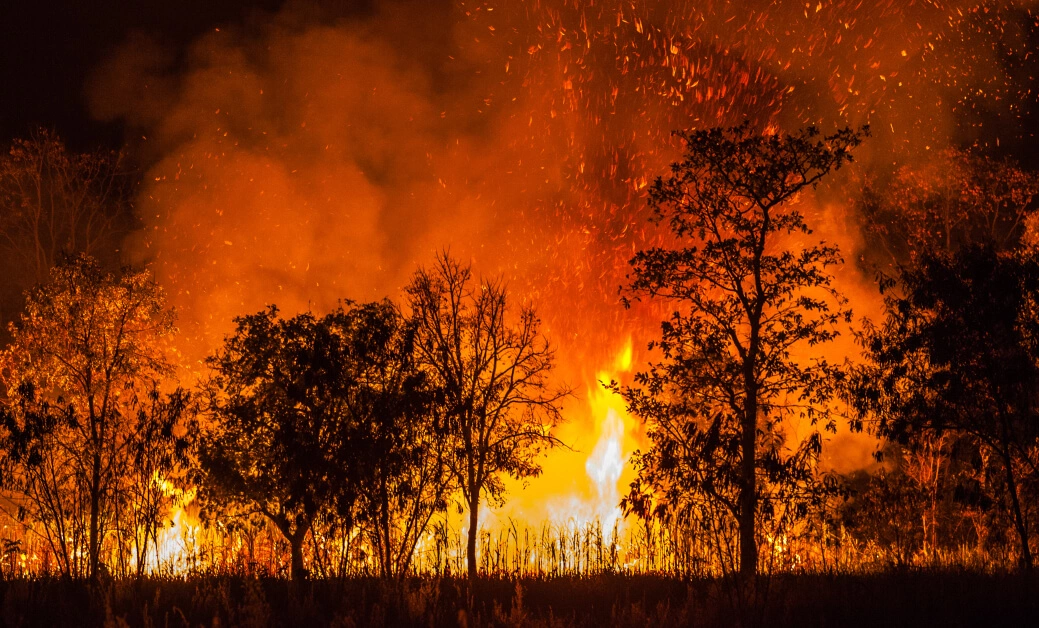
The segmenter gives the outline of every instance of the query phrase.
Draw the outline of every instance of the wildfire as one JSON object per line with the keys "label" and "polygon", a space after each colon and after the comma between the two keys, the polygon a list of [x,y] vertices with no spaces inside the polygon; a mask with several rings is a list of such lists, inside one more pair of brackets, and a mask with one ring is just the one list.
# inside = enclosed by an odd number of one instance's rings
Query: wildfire
{"label": "wildfire", "polygon": [[510,500],[486,523],[492,529],[518,521],[531,526],[547,525],[575,529],[600,528],[605,536],[625,527],[619,505],[622,488],[630,481],[633,472],[628,462],[632,452],[642,444],[639,427],[636,420],[628,415],[623,400],[607,387],[613,381],[624,381],[634,368],[632,344],[630,338],[607,364],[585,377],[588,381],[582,394],[567,410],[569,422],[561,427],[559,437],[574,449],[556,451],[542,461],[544,473],[525,487],[518,485],[510,487]]}
{"label": "wildfire", "polygon": [[623,515],[619,507],[621,482],[633,449],[634,420],[628,415],[622,399],[607,388],[609,383],[620,379],[632,371],[632,346],[630,338],[624,348],[617,356],[610,371],[600,371],[597,375],[597,385],[589,388],[588,397],[592,414],[597,420],[598,440],[585,464],[586,473],[593,482],[596,490],[593,512],[605,531],[612,531]]}
{"label": "wildfire", "polygon": [[611,529],[620,517],[621,513],[617,505],[619,498],[618,483],[625,467],[628,456],[622,450],[625,430],[623,420],[612,408],[607,410],[600,426],[600,437],[585,466],[587,474],[595,482],[598,517],[605,529]]}
{"label": "wildfire", "polygon": [[182,489],[169,480],[156,474],[153,480],[162,493],[172,499],[172,506],[167,518],[167,525],[157,531],[153,549],[137,559],[145,561],[145,571],[152,574],[163,573],[181,573],[187,570],[191,556],[195,553],[195,544],[201,525],[188,511],[196,496],[196,488]]}
{"label": "wildfire", "polygon": [[[485,524],[503,529],[512,518],[531,524],[599,525],[608,533],[624,524],[618,503],[632,474],[628,458],[641,443],[641,427],[605,384],[630,377],[635,362],[630,338],[614,356],[608,354],[627,333],[646,340],[661,317],[618,307],[616,294],[634,250],[658,243],[646,226],[645,187],[671,160],[670,130],[736,124],[748,118],[772,132],[788,125],[871,122],[897,146],[941,142],[949,113],[922,106],[953,90],[959,107],[975,106],[974,90],[1012,101],[1014,85],[987,64],[937,63],[961,54],[956,41],[981,56],[1005,18],[961,11],[958,5],[830,2],[812,8],[772,3],[544,1],[528,5],[493,1],[456,4],[450,51],[409,50],[377,35],[386,24],[373,23],[370,37],[359,37],[350,29],[273,27],[247,48],[222,31],[209,34],[164,103],[128,95],[126,85],[156,84],[156,80],[126,80],[140,67],[108,69],[117,82],[97,90],[102,112],[142,125],[157,154],[138,206],[145,226],[130,249],[151,262],[180,312],[184,361],[194,362],[211,351],[236,317],[275,302],[286,312],[323,309],[341,299],[382,299],[437,247],[451,246],[476,259],[482,273],[504,272],[522,298],[536,300],[558,350],[561,368],[584,388],[559,436],[576,451],[559,450],[543,461],[544,475],[529,484],[510,486],[510,502]],[[184,564],[197,528],[184,494],[159,532],[149,570]],[[872,446],[853,443],[841,450],[841,459],[866,458]],[[154,104],[147,116],[123,108],[142,101]]]}

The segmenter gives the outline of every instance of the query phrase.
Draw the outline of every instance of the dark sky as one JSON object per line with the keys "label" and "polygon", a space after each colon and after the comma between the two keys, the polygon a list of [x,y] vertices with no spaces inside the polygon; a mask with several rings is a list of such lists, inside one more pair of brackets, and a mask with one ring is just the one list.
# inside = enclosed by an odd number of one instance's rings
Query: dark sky
{"label": "dark sky", "polygon": [[[0,145],[14,137],[23,136],[38,125],[55,129],[74,149],[84,150],[100,145],[116,147],[124,140],[123,128],[117,123],[102,124],[92,119],[86,107],[85,84],[90,73],[133,32],[149,35],[170,50],[184,50],[186,45],[207,30],[249,19],[252,14],[274,12],[287,3],[330,19],[369,11],[374,0],[0,0]],[[1006,123],[995,117],[982,120],[987,124],[975,125],[983,134],[1003,135],[1001,152],[1013,155],[1032,167],[1039,166],[1039,149],[1035,141],[1035,125],[1039,124],[1039,105],[1026,104],[1014,134],[999,131]],[[1026,64],[1018,72],[1022,90],[1036,88],[1034,65]],[[1033,42],[1039,35],[1039,27],[1031,26]]]}
{"label": "dark sky", "polygon": [[[91,120],[85,104],[84,83],[91,70],[98,65],[111,50],[133,32],[148,34],[179,49],[202,32],[230,22],[235,22],[255,11],[274,12],[286,0],[72,0],[0,0],[0,143],[25,133],[37,125],[54,128],[74,147],[85,148],[99,144],[115,146],[122,140],[122,130],[114,125],[103,125]],[[361,0],[327,0],[321,4],[323,11],[341,15],[362,10],[368,3]]]}

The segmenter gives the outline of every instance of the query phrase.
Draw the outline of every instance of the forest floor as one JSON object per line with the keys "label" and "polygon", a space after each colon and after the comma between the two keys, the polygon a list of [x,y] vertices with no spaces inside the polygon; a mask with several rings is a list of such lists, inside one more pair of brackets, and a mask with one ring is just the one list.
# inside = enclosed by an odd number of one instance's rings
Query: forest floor
{"label": "forest floor", "polygon": [[464,581],[446,578],[413,578],[393,584],[374,579],[316,580],[296,583],[278,579],[205,576],[107,581],[98,585],[54,579],[14,579],[0,581],[0,624],[13,627],[58,626],[166,627],[365,626],[642,626],[758,626],[802,628],[844,626],[878,628],[929,626],[1039,626],[1039,577],[1025,574],[983,574],[967,572],[907,571],[868,575],[782,575],[760,580],[752,600],[732,583],[715,580],[618,575],[533,579],[486,578],[480,581],[471,609],[467,604]]}

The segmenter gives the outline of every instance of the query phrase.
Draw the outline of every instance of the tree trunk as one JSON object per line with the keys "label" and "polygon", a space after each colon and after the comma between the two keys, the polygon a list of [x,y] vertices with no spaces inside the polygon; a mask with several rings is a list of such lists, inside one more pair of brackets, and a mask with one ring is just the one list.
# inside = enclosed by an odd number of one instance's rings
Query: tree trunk
{"label": "tree trunk", "polygon": [[100,483],[101,465],[100,456],[95,452],[92,462],[92,473],[90,495],[90,505],[88,538],[89,578],[95,581],[99,575],[100,551],[100,523],[99,519],[100,501]]}
{"label": "tree trunk", "polygon": [[469,506],[469,525],[467,541],[467,556],[468,578],[470,583],[474,583],[478,575],[477,568],[477,541],[479,498],[479,491],[473,491]]}
{"label": "tree trunk", "polygon": [[295,534],[290,537],[291,557],[291,564],[290,579],[293,581],[301,581],[306,579],[308,574],[304,566],[303,553],[303,545],[306,535],[306,528],[300,528]]}
{"label": "tree trunk", "polygon": [[1012,465],[1012,457],[1008,454],[1004,454],[1003,457],[1006,470],[1007,489],[1010,497],[1015,527],[1019,537],[1020,548],[1019,565],[1023,571],[1030,572],[1033,566],[1033,561],[1029,546],[1028,529],[1020,505],[1017,486],[1014,476]]}
{"label": "tree trunk", "polygon": [[385,477],[381,477],[380,482],[379,505],[379,521],[378,525],[379,531],[379,536],[381,571],[382,577],[387,579],[395,575],[395,566],[392,561],[391,540],[389,509],[389,499],[387,486]]}
{"label": "tree trunk", "polygon": [[757,551],[755,529],[755,518],[757,501],[756,482],[756,443],[757,421],[757,389],[752,383],[746,386],[745,412],[741,422],[741,455],[741,490],[739,498],[739,510],[740,514],[738,523],[740,552],[739,573],[744,580],[752,579],[756,574],[757,562]]}

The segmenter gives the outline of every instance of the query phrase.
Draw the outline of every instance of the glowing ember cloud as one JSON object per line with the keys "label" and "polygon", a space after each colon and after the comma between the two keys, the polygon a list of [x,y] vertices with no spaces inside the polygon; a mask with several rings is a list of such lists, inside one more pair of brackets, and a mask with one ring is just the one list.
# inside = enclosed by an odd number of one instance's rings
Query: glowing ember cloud
{"label": "glowing ember cloud", "polygon": [[[180,311],[185,369],[192,374],[231,326],[231,318],[276,302],[287,316],[302,310],[325,311],[343,297],[362,301],[397,295],[415,267],[445,246],[486,274],[504,274],[516,299],[535,303],[559,357],[559,376],[586,394],[566,408],[572,422],[559,435],[579,451],[555,451],[544,462],[545,474],[524,490],[517,485],[499,519],[600,521],[607,527],[618,519],[617,503],[641,429],[598,381],[624,377],[646,360],[637,350],[655,334],[662,310],[642,303],[627,311],[617,301],[633,251],[667,241],[646,221],[645,187],[677,154],[670,130],[736,124],[747,118],[762,129],[871,124],[875,136],[857,157],[864,167],[888,165],[977,135],[975,111],[1007,112],[1009,123],[1036,98],[1015,88],[1016,44],[1037,28],[1032,2],[1006,3],[840,0],[815,3],[618,0],[460,1],[441,14],[423,3],[383,3],[361,22],[315,23],[289,9],[265,23],[209,33],[187,50],[183,67],[153,42],[132,41],[100,70],[91,90],[97,115],[129,121],[154,161],[137,203],[144,227],[131,247],[137,260],[150,262]],[[816,211],[820,232],[834,237],[853,261],[860,243],[847,197],[832,191]],[[851,265],[838,278],[853,293],[867,283]],[[849,459],[866,460],[871,443],[845,443]]]}

